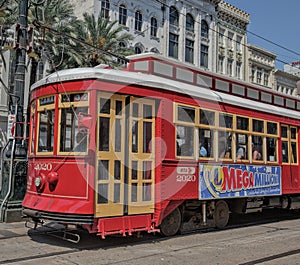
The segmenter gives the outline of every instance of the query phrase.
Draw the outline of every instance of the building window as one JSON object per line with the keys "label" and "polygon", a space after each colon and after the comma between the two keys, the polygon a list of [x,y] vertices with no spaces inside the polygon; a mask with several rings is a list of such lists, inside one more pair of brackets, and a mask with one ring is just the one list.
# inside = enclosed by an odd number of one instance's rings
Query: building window
{"label": "building window", "polygon": [[101,3],[101,14],[104,18],[108,19],[109,18],[110,4],[109,0],[102,0]]}
{"label": "building window", "polygon": [[157,23],[157,19],[153,17],[151,19],[151,36],[156,37],[157,37],[157,30],[158,28]]}
{"label": "building window", "polygon": [[219,35],[218,33],[219,39],[219,45],[222,47],[224,47],[224,37],[225,31],[221,29],[219,29]]}
{"label": "building window", "polygon": [[171,9],[170,10],[169,21],[171,25],[178,26],[179,24],[179,15],[177,9],[173,6],[169,8]]}
{"label": "building window", "polygon": [[194,59],[194,41],[187,39],[186,40],[185,57],[185,61],[191,63],[193,63]]}
{"label": "building window", "polygon": [[119,10],[119,24],[122,25],[126,26],[127,14],[127,10],[125,6],[126,5],[121,4],[123,5],[120,5]]}
{"label": "building window", "polygon": [[205,20],[202,20],[201,23],[201,37],[208,38],[209,29],[208,24]]}
{"label": "building window", "polygon": [[228,33],[227,44],[228,49],[232,50],[233,48],[233,40],[234,36],[233,33]]}
{"label": "building window", "polygon": [[269,84],[269,76],[268,72],[264,72],[264,86],[268,86]]}
{"label": "building window", "polygon": [[240,79],[241,79],[241,68],[242,64],[239,62],[237,62],[236,65],[236,77]]}
{"label": "building window", "polygon": [[227,74],[228,76],[232,76],[233,72],[232,73],[233,64],[233,60],[232,59],[228,59],[227,64]]}
{"label": "building window", "polygon": [[142,30],[142,13],[140,11],[136,11],[135,14],[135,30],[140,31]]}
{"label": "building window", "polygon": [[169,56],[177,59],[178,57],[178,35],[171,33],[169,35]]}
{"label": "building window", "polygon": [[224,63],[224,56],[219,56],[218,61],[218,71],[219,73],[223,73]]}
{"label": "building window", "polygon": [[257,75],[256,80],[257,84],[261,84],[262,80],[262,70],[261,69],[257,69]]}
{"label": "building window", "polygon": [[141,47],[137,46],[134,48],[135,54],[141,54],[142,52],[142,51]]}
{"label": "building window", "polygon": [[255,77],[255,75],[256,71],[254,66],[252,66],[251,69],[251,82],[254,83]]}
{"label": "building window", "polygon": [[208,46],[206,45],[201,44],[201,52],[200,65],[204,67],[208,68]]}
{"label": "building window", "polygon": [[189,31],[194,32],[194,20],[192,16],[193,15],[187,14],[186,19],[186,30]]}
{"label": "building window", "polygon": [[238,36],[237,35],[236,46],[236,51],[237,53],[241,53],[242,52],[242,48],[240,47],[242,47],[241,42],[242,44],[242,38]]}

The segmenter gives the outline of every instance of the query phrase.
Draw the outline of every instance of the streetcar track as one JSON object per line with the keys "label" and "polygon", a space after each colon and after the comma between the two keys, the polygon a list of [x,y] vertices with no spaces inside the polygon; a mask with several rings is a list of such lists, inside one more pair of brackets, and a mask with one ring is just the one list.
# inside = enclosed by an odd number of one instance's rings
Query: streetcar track
{"label": "streetcar track", "polygon": [[285,252],[279,254],[273,255],[258,259],[244,263],[238,264],[241,265],[253,265],[263,263],[269,261],[275,260],[281,258],[298,254],[300,253],[300,249],[296,249],[294,250],[293,250]]}
{"label": "streetcar track", "polygon": [[29,256],[25,257],[16,258],[12,259],[8,259],[3,261],[0,261],[0,264],[4,264],[15,263],[34,260],[42,258],[46,258],[59,255],[70,254],[75,253],[80,251],[81,250],[73,249],[71,250],[59,251],[55,252],[42,254]]}
{"label": "streetcar track", "polygon": [[[154,234],[143,234],[146,236],[141,238],[129,237],[122,237],[112,236],[105,240],[99,238],[99,242],[95,241],[91,243],[86,243],[83,245],[78,245],[69,242],[68,249],[54,252],[9,259],[0,261],[0,264],[12,264],[24,261],[30,261],[62,255],[91,250],[104,249],[115,247],[121,247],[130,244],[143,244],[149,242],[160,242],[168,238],[161,237]],[[291,215],[287,215],[281,216],[266,217],[261,220],[230,224],[222,230],[226,230],[235,229],[243,227],[252,226],[275,222],[283,220],[291,220],[299,218],[299,216]],[[39,227],[37,230],[29,229],[26,234],[18,235],[18,234],[9,236],[1,237],[0,240],[25,237],[30,237],[35,241],[34,237],[46,235],[45,240],[49,239],[50,237],[55,238],[50,234],[54,232],[60,233],[63,232],[59,229],[51,229],[44,231],[38,231]],[[239,264],[241,265],[252,265],[261,263],[300,253],[300,249],[289,251],[269,256],[244,263]],[[206,228],[197,230],[185,232],[179,235],[173,236],[173,238],[178,237],[182,237],[198,233],[212,233],[220,231],[220,230],[212,228]],[[186,249],[185,247],[159,253],[155,254],[155,253],[139,257],[138,259],[153,257],[159,255],[164,255],[171,252],[175,253]],[[127,260],[123,260],[106,263],[109,264],[116,264],[124,262],[130,262],[131,258]],[[93,236],[85,231],[79,231],[79,234],[83,236]],[[198,244],[189,247],[196,248],[202,245]],[[286,228],[278,229],[279,230],[283,230]],[[52,244],[49,240],[48,244]],[[93,239],[97,241],[97,238]],[[121,241],[117,239],[123,239]]]}

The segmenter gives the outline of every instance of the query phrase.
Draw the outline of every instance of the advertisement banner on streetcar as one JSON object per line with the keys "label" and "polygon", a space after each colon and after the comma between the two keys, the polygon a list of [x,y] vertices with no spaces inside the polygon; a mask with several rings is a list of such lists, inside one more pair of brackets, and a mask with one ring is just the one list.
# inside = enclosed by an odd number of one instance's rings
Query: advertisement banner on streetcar
{"label": "advertisement banner on streetcar", "polygon": [[241,165],[199,164],[199,199],[233,198],[240,197],[247,197],[281,195],[282,191],[281,176],[281,168],[278,166],[273,166]]}

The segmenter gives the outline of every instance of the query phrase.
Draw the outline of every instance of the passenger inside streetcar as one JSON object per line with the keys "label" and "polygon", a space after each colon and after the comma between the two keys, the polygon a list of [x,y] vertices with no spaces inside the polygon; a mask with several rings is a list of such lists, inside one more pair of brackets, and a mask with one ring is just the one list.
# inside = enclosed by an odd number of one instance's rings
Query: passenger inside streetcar
{"label": "passenger inside streetcar", "polygon": [[77,145],[74,150],[76,152],[85,152],[87,148],[87,131],[83,130],[81,130],[77,133],[76,137],[76,141]]}

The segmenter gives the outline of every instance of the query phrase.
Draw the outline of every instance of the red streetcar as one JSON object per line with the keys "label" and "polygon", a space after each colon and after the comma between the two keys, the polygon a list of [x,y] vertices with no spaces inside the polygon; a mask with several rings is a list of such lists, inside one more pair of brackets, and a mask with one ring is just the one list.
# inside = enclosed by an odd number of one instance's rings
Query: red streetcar
{"label": "red streetcar", "polygon": [[181,231],[192,230],[209,226],[221,228],[227,225],[230,212],[241,212],[259,211],[267,207],[294,209],[300,207],[299,150],[300,102],[298,98],[278,93],[269,89],[215,74],[153,54],[131,56],[131,62],[125,70],[94,68],[73,69],[57,72],[36,83],[31,89],[30,139],[27,190],[23,203],[23,213],[37,223],[45,220],[80,226],[102,237],[113,234],[130,235],[137,231],[159,232],[169,237]]}

